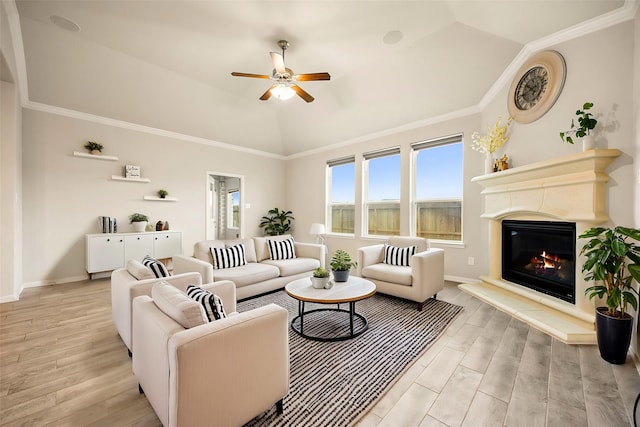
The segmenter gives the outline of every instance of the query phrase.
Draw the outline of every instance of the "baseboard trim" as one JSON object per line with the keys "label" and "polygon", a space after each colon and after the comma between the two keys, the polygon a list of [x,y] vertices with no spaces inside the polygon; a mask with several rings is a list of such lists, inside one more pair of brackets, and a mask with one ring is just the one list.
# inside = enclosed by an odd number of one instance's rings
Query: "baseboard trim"
{"label": "baseboard trim", "polygon": [[29,282],[23,284],[22,289],[40,287],[53,285],[74,282],[86,280],[90,277],[87,275],[83,275],[81,276],[74,276],[58,279],[44,280]]}

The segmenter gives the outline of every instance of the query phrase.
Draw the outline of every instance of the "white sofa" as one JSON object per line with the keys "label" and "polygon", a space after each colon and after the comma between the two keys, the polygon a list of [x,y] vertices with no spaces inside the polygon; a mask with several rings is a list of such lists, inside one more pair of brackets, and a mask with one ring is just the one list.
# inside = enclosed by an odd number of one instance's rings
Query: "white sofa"
{"label": "white sofa", "polygon": [[[283,260],[271,260],[267,243],[267,239],[282,240],[291,238],[290,234],[281,236],[263,237],[229,240],[208,240],[199,242],[194,245],[194,256],[177,255],[172,258],[174,273],[196,272],[200,274],[204,283],[208,283],[221,280],[230,280],[234,282],[237,288],[237,298],[242,299],[282,288],[291,281],[299,278],[310,277],[314,269],[325,265],[325,251],[323,245],[318,244],[294,242],[296,258]],[[211,248],[227,248],[241,243],[245,246],[246,265],[238,267],[219,269],[214,268],[211,252]]]}
{"label": "white sofa", "polygon": [[235,286],[229,281],[202,287],[221,297],[228,317],[186,329],[163,310],[148,296],[137,297],[134,301],[133,336],[135,347],[132,365],[139,384],[164,427],[217,426],[240,426],[276,404],[279,412],[283,410],[282,401],[289,388],[288,312],[283,308],[273,304],[242,313],[235,313]]}
{"label": "white sofa", "polygon": [[125,268],[114,270],[111,275],[111,291],[112,317],[115,327],[127,348],[130,355],[133,350],[132,341],[132,303],[134,298],[141,295],[151,295],[151,290],[153,285],[158,282],[164,280],[184,291],[189,284],[200,286],[202,282],[200,274],[196,272],[183,273],[164,278],[155,278],[151,271],[142,266],[139,262],[129,260]]}
{"label": "white sofa", "polygon": [[384,255],[384,243],[359,248],[357,254],[357,274],[375,283],[377,291],[386,294],[417,302],[417,309],[422,310],[424,302],[429,298],[436,295],[444,286],[444,250],[437,248],[430,248],[427,239],[421,238],[394,236],[389,238],[386,243],[392,246],[403,248],[416,245],[416,253],[410,259],[410,266],[400,266],[383,263]]}

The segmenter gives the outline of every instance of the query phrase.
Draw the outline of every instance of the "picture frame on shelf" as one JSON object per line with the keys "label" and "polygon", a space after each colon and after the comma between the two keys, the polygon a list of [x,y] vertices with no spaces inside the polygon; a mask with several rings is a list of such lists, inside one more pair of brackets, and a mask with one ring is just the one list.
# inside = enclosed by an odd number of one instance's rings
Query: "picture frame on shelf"
{"label": "picture frame on shelf", "polygon": [[141,178],[141,171],[140,166],[134,165],[125,165],[125,178],[130,178],[137,179]]}

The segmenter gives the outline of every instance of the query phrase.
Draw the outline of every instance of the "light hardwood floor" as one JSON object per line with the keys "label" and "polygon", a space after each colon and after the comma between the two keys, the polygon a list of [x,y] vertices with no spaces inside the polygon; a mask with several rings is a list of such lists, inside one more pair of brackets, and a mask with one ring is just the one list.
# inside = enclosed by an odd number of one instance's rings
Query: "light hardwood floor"
{"label": "light hardwood floor", "polygon": [[[466,308],[441,338],[403,375],[393,387],[361,421],[360,426],[581,426],[633,426],[633,405],[640,388],[640,377],[631,360],[621,366],[613,366],[601,360],[595,346],[571,346],[565,345],[459,291],[454,283],[448,283],[438,297]],[[156,426],[161,425],[144,396],[139,394],[126,350],[111,322],[109,279],[102,279],[25,290],[17,302],[0,304],[0,426]]]}

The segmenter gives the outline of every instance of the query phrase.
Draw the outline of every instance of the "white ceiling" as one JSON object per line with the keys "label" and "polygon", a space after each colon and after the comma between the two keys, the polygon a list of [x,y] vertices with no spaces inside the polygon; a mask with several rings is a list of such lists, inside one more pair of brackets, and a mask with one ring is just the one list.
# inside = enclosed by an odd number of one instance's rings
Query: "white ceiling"
{"label": "white ceiling", "polygon": [[[283,156],[292,155],[365,136],[477,105],[526,44],[624,6],[623,0],[562,0],[332,1],[169,1],[54,1],[17,0],[24,46],[30,101],[65,108]],[[292,43],[285,57],[286,65],[297,73],[330,72],[331,80],[299,84],[317,99],[309,105],[297,97],[288,101],[257,99],[271,85],[268,80],[231,77],[230,71],[270,74],[272,67],[268,52],[278,51],[277,40],[285,39]],[[79,33],[64,30],[50,22],[52,14],[69,19],[81,26]],[[403,37],[397,44],[387,44],[382,40],[389,31],[402,31]]]}

